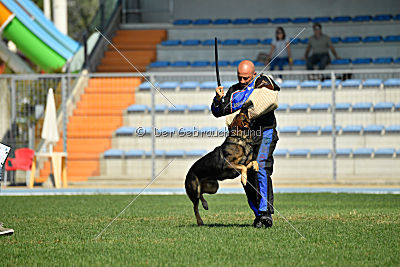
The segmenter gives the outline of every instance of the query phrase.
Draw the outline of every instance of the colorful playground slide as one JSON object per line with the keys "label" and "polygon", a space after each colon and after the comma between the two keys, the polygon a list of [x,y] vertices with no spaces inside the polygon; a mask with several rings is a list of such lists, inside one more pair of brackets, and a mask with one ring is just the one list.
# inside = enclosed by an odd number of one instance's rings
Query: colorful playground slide
{"label": "colorful playground slide", "polygon": [[56,71],[64,66],[80,48],[80,44],[63,34],[46,18],[38,7],[30,0],[1,0],[0,5],[0,31],[5,38],[14,42],[19,50],[34,63],[41,67],[44,71],[51,72]]}

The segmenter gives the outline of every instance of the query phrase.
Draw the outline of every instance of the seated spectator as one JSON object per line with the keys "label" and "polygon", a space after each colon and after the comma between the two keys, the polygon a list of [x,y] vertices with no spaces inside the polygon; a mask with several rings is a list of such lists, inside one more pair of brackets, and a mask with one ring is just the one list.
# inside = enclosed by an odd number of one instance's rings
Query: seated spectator
{"label": "seated spectator", "polygon": [[[331,50],[336,59],[340,59],[339,58],[332,44],[330,37],[322,33],[322,25],[316,22],[313,26],[314,35],[309,38],[307,48],[305,52],[305,58],[306,62],[307,70],[313,70],[315,65],[319,64],[319,70],[324,70],[326,66],[330,63],[329,49]],[[311,49],[312,49],[312,54],[310,57],[308,56]]]}
{"label": "seated spectator", "polygon": [[273,38],[271,49],[269,55],[268,55],[266,64],[270,63],[270,70],[272,71],[274,70],[277,65],[279,69],[279,70],[283,70],[284,65],[288,63],[291,66],[293,62],[291,56],[290,44],[289,39],[286,38],[285,30],[281,27],[277,27],[276,30],[276,34],[274,40]]}

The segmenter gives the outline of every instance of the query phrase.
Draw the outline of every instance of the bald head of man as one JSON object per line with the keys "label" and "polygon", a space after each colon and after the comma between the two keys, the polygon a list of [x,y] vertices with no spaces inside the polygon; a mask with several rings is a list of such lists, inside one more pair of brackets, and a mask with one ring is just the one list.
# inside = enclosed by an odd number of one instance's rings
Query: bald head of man
{"label": "bald head of man", "polygon": [[256,75],[254,63],[248,60],[244,60],[242,61],[241,61],[238,67],[237,72],[238,80],[239,82],[243,87],[248,85],[255,77]]}

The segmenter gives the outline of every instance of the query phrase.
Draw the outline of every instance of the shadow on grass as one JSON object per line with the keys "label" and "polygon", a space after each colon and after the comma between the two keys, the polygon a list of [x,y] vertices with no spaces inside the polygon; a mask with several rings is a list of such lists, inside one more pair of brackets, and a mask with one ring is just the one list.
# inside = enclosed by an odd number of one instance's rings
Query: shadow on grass
{"label": "shadow on grass", "polygon": [[252,227],[252,225],[250,224],[227,224],[216,223],[212,224],[205,224],[201,226],[196,225],[198,224],[182,225],[178,226],[181,227],[201,227],[218,228],[225,228],[242,227],[240,228],[247,227]]}

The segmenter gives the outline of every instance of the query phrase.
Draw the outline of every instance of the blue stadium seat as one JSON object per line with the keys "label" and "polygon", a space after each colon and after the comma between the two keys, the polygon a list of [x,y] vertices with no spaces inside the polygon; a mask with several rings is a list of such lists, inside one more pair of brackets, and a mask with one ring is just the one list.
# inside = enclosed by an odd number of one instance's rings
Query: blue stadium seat
{"label": "blue stadium seat", "polygon": [[115,134],[118,136],[130,136],[134,134],[135,132],[135,128],[133,127],[123,126],[119,128],[115,131]]}
{"label": "blue stadium seat", "polygon": [[331,153],[331,149],[323,148],[319,148],[311,150],[310,155],[312,157],[326,157],[330,155]]}
{"label": "blue stadium seat", "polygon": [[227,39],[223,41],[222,40],[222,45],[230,45],[235,46],[233,45],[238,45],[242,42],[241,41],[240,39]]}
{"label": "blue stadium seat", "polygon": [[372,63],[372,58],[357,58],[353,60],[352,63],[353,64],[368,64]]}
{"label": "blue stadium seat", "polygon": [[395,109],[396,111],[400,111],[400,102],[395,105]]}
{"label": "blue stadium seat", "polygon": [[331,64],[334,65],[347,65],[351,63],[351,59],[347,58],[342,58],[344,59],[336,59],[331,61]]}
{"label": "blue stadium seat", "polygon": [[299,129],[299,127],[297,126],[285,126],[283,127],[279,127],[279,132],[281,133],[296,134],[298,133]]}
{"label": "blue stadium seat", "polygon": [[307,17],[298,17],[294,19],[293,18],[292,23],[298,24],[299,23],[309,23],[311,20],[311,18]]}
{"label": "blue stadium seat", "polygon": [[177,19],[179,20],[175,20],[173,23],[173,25],[175,25],[184,26],[192,24],[192,20],[188,19]]}
{"label": "blue stadium seat", "polygon": [[158,104],[156,105],[155,106],[155,112],[162,113],[164,113],[167,109],[168,111],[168,106],[164,104]]}
{"label": "blue stadium seat", "polygon": [[232,86],[233,85],[237,83],[237,81],[225,81],[220,84],[226,89],[226,90]]}
{"label": "blue stadium seat", "polygon": [[221,18],[222,19],[217,19],[213,21],[213,24],[216,25],[226,25],[232,23],[231,19],[227,19]]}
{"label": "blue stadium seat", "polygon": [[202,150],[196,149],[197,150],[192,150],[186,151],[186,156],[189,157],[200,157],[206,154],[207,152],[206,150]]}
{"label": "blue stadium seat", "polygon": [[296,66],[302,66],[306,65],[306,61],[305,60],[297,59],[293,61],[293,65]]}
{"label": "blue stadium seat", "polygon": [[397,134],[400,133],[400,125],[389,125],[391,126],[387,126],[385,129],[385,133],[388,134],[393,133]]}
{"label": "blue stadium seat", "polygon": [[[165,154],[165,150],[155,150],[155,156],[158,157],[164,157]],[[145,151],[145,156],[147,157],[151,157],[152,155],[152,151]]]}
{"label": "blue stadium seat", "polygon": [[188,107],[187,105],[174,105],[176,106],[172,106],[168,107],[168,112],[178,112],[182,113],[185,112],[186,109],[187,111]]}
{"label": "blue stadium seat", "polygon": [[369,36],[365,37],[362,41],[365,43],[373,43],[382,41],[382,37],[380,36]]}
{"label": "blue stadium seat", "polygon": [[330,109],[331,105],[330,103],[318,103],[311,105],[310,110],[313,111],[328,111]]}
{"label": "blue stadium seat", "polygon": [[[230,61],[220,61],[219,59],[218,63],[219,67],[226,67],[230,66]],[[210,65],[213,66],[214,66],[216,65],[214,60],[213,63],[212,61]]]}
{"label": "blue stadium seat", "polygon": [[265,63],[264,63],[257,61],[253,61],[253,62],[256,67],[263,66],[261,67],[265,66]]}
{"label": "blue stadium seat", "polygon": [[180,84],[180,88],[181,90],[185,90],[196,89],[198,86],[199,88],[200,83],[196,81],[186,81]]}
{"label": "blue stadium seat", "polygon": [[393,79],[389,79],[384,82],[384,86],[387,87],[396,87],[400,86],[400,79],[398,78],[391,78]]}
{"label": "blue stadium seat", "polygon": [[295,45],[301,43],[301,39],[299,38],[290,38],[290,41],[291,45]]}
{"label": "blue stadium seat", "polygon": [[392,19],[392,15],[388,14],[380,14],[382,15],[377,15],[372,18],[373,21],[388,21]]}
{"label": "blue stadium seat", "polygon": [[288,110],[289,106],[288,104],[284,103],[279,103],[278,108],[277,107],[276,111],[282,111],[286,112]]}
{"label": "blue stadium seat", "polygon": [[394,105],[394,103],[390,102],[379,102],[375,104],[374,109],[376,111],[388,111],[392,110],[392,109]]}
{"label": "blue stadium seat", "polygon": [[289,152],[289,150],[287,149],[275,149],[273,153],[274,156],[279,157],[286,157]]}
{"label": "blue stadium seat", "polygon": [[373,18],[369,15],[360,15],[353,17],[352,21],[355,22],[367,22],[371,20]]}
{"label": "blue stadium seat", "polygon": [[363,83],[363,87],[380,87],[380,86],[382,83],[382,79],[366,79]]}
{"label": "blue stadium seat", "polygon": [[234,20],[233,19],[232,24],[237,25],[242,25],[251,23],[251,19],[247,18],[239,18]]}
{"label": "blue stadium seat", "polygon": [[217,82],[215,81],[205,81],[207,82],[202,82],[200,85],[200,89],[215,89],[217,86]]}
{"label": "blue stadium seat", "polygon": [[201,26],[202,25],[208,25],[213,21],[210,19],[198,19],[194,21],[193,20],[193,25]]}
{"label": "blue stadium seat", "polygon": [[395,20],[400,20],[400,14],[398,14],[391,19]]}
{"label": "blue stadium seat", "polygon": [[355,111],[370,111],[370,110],[373,106],[374,105],[370,102],[359,102],[352,105],[352,110]]}
{"label": "blue stadium seat", "polygon": [[311,21],[314,23],[326,23],[331,21],[331,18],[329,17],[316,17]]}
{"label": "blue stadium seat", "polygon": [[[332,125],[328,125],[321,128],[321,134],[331,134],[332,132]],[[336,130],[337,134],[341,129],[341,126],[337,125],[336,126]]]}
{"label": "blue stadium seat", "polygon": [[147,105],[143,105],[133,104],[134,105],[130,105],[127,109],[128,114],[129,113],[138,112],[145,112],[150,109],[149,108]]}
{"label": "blue stadium seat", "polygon": [[261,42],[260,41],[259,39],[245,39],[244,41],[243,39],[242,45],[257,45]]}
{"label": "blue stadium seat", "polygon": [[395,64],[400,64],[400,57],[396,59],[394,61]]}
{"label": "blue stadium seat", "polygon": [[203,112],[207,110],[209,110],[209,106],[207,105],[193,105],[189,107],[188,110],[190,112]]}
{"label": "blue stadium seat", "polygon": [[142,91],[146,90],[150,90],[152,86],[152,84],[148,82],[145,82],[141,84],[140,83],[139,90],[144,90]]}
{"label": "blue stadium seat", "polygon": [[301,134],[317,134],[320,130],[321,127],[319,126],[305,126],[300,129]]}
{"label": "blue stadium seat", "polygon": [[271,38],[267,38],[263,40],[261,40],[261,44],[266,45],[271,45],[273,40]]}
{"label": "blue stadium seat", "polygon": [[152,62],[149,66],[149,67],[154,68],[161,68],[168,67],[170,63],[169,61],[155,61],[157,62]]}
{"label": "blue stadium seat", "polygon": [[165,153],[165,157],[172,157],[177,158],[184,157],[185,153],[185,151],[183,150],[169,150],[171,151],[166,151]]}
{"label": "blue stadium seat", "polygon": [[284,81],[280,84],[281,89],[282,88],[297,88],[297,87],[300,83],[300,81],[298,80],[286,80]]}
{"label": "blue stadium seat", "polygon": [[336,44],[340,42],[341,40],[341,38],[339,37],[331,37],[331,42],[334,44]]}
{"label": "blue stadium seat", "polygon": [[351,103],[344,102],[342,103],[338,102],[340,103],[336,103],[335,108],[338,111],[348,111],[352,105],[351,104]]}
{"label": "blue stadium seat", "polygon": [[364,133],[375,134],[381,134],[384,128],[384,126],[382,125],[368,125],[364,127]]}
{"label": "blue stadium seat", "polygon": [[197,39],[193,39],[191,40],[186,40],[183,42],[182,43],[183,46],[196,46],[201,44],[201,41]]}
{"label": "blue stadium seat", "polygon": [[187,67],[191,64],[190,63],[189,61],[176,61],[172,63],[171,62],[170,67]]}
{"label": "blue stadium seat", "polygon": [[379,148],[375,150],[375,152],[374,156],[377,157],[393,157],[396,153],[396,152],[395,148]]}
{"label": "blue stadium seat", "polygon": [[106,151],[105,151],[103,155],[105,159],[106,158],[120,158],[124,156],[124,151],[119,149],[110,149]]}
{"label": "blue stadium seat", "polygon": [[289,156],[292,157],[307,157],[310,152],[310,150],[308,149],[294,149],[290,151],[289,152]]}
{"label": "blue stadium seat", "polygon": [[351,79],[347,80],[341,82],[342,87],[358,87],[360,86],[362,81],[359,79]]}
{"label": "blue stadium seat", "polygon": [[237,67],[240,63],[242,60],[237,60],[232,62],[231,63],[232,68],[233,67]]}
{"label": "blue stadium seat", "polygon": [[[215,42],[215,40],[213,39],[209,39],[202,41],[201,45],[202,44],[204,46],[214,46]],[[221,40],[218,40],[218,44],[222,43],[221,42]]]}
{"label": "blue stadium seat", "polygon": [[332,20],[332,22],[337,23],[344,22],[348,22],[352,19],[351,18],[350,16],[336,16],[338,17],[334,17]]}
{"label": "blue stadium seat", "polygon": [[167,41],[162,41],[161,44],[163,46],[177,46],[181,44],[181,41],[179,40],[165,40]]}
{"label": "blue stadium seat", "polygon": [[206,67],[210,65],[210,62],[208,61],[194,61],[191,63],[191,67]]}
{"label": "blue stadium seat", "polygon": [[303,88],[317,88],[321,83],[320,81],[316,80],[305,80],[300,83],[300,87]]}
{"label": "blue stadium seat", "polygon": [[270,22],[271,20],[268,18],[257,18],[253,20],[252,23],[255,24],[266,24]]}
{"label": "blue stadium seat", "polygon": [[373,63],[376,64],[389,64],[393,62],[393,59],[389,57],[383,57],[381,58],[377,58],[373,60]]}
{"label": "blue stadium seat", "polygon": [[343,39],[342,40],[343,43],[357,43],[361,42],[361,37],[357,36],[348,36],[350,37],[346,37]]}
{"label": "blue stadium seat", "polygon": [[353,156],[358,157],[371,157],[374,152],[374,149],[370,148],[358,148],[353,151]]}
{"label": "blue stadium seat", "polygon": [[163,82],[159,85],[160,89],[165,90],[172,90],[170,89],[174,90],[178,87],[180,83],[177,81],[166,81],[164,82]]}
{"label": "blue stadium seat", "polygon": [[301,43],[304,44],[308,44],[308,38],[303,38],[305,39],[301,39]]}
{"label": "blue stadium seat", "polygon": [[297,103],[299,104],[294,104],[290,106],[290,111],[304,111],[304,112],[308,110],[306,109],[308,109],[310,105],[306,103]]}
{"label": "blue stadium seat", "polygon": [[140,158],[144,156],[145,152],[146,151],[142,150],[132,149],[134,150],[130,150],[125,153],[125,157],[128,158]]}
{"label": "blue stadium seat", "polygon": [[[324,80],[321,84],[321,87],[324,88],[331,88],[332,84],[332,81],[329,79]],[[335,80],[335,83],[336,87],[340,84],[340,80]]]}
{"label": "blue stadium seat", "polygon": [[360,134],[363,129],[364,128],[360,125],[349,125],[347,126],[346,126],[342,128],[342,132],[343,134],[348,133],[355,133]]}
{"label": "blue stadium seat", "polygon": [[273,24],[285,24],[290,22],[292,20],[289,18],[276,18],[271,21]]}
{"label": "blue stadium seat", "polygon": [[337,148],[336,151],[336,155],[339,157],[350,157],[352,155],[353,151],[351,148]]}
{"label": "blue stadium seat", "polygon": [[400,35],[388,35],[390,36],[386,36],[383,40],[385,42],[399,42],[400,40]]}

